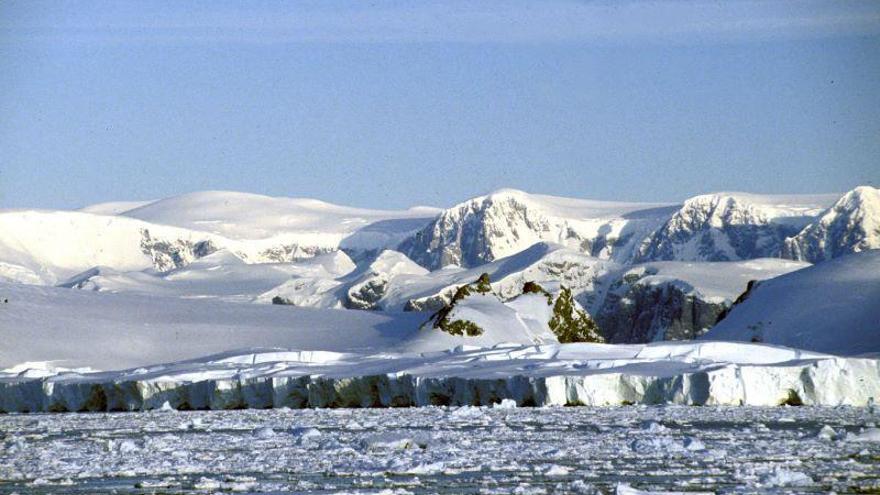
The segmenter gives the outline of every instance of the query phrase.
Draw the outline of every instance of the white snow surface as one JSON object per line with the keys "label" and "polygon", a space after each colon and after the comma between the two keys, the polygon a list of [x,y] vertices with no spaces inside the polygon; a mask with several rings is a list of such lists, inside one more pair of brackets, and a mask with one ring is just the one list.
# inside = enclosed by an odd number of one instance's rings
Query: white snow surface
{"label": "white snow surface", "polygon": [[81,212],[104,215],[117,215],[133,209],[145,206],[156,200],[148,200],[146,201],[125,201],[107,202],[90,205],[79,209]]}
{"label": "white snow surface", "polygon": [[[230,239],[245,240],[269,239],[281,235],[314,236],[319,237],[332,236],[339,240],[375,222],[397,220],[427,220],[438,213],[439,209],[417,207],[403,211],[362,209],[337,205],[313,199],[273,197],[229,191],[205,191],[181,195],[152,202],[140,207],[123,212],[122,215],[152,223],[169,225],[216,234]],[[413,222],[405,222],[404,230]]]}
{"label": "white snow surface", "polygon": [[880,251],[874,250],[843,256],[760,283],[744,302],[734,307],[728,316],[706,334],[703,338],[714,340],[749,341],[753,340],[792,347],[845,355],[880,353]]}
{"label": "white snow surface", "polygon": [[249,263],[289,261],[343,248],[358,251],[376,250],[395,245],[408,235],[430,221],[437,210],[421,207],[400,211],[369,210],[337,206],[315,200],[276,198],[232,192],[201,192],[150,202],[117,215],[109,214],[128,206],[117,203],[88,207],[80,211],[28,210],[0,210],[0,280],[45,284],[56,284],[87,270],[100,266],[123,272],[153,269],[164,271],[187,264],[198,257],[193,251],[199,243],[209,243],[213,249],[227,249]]}

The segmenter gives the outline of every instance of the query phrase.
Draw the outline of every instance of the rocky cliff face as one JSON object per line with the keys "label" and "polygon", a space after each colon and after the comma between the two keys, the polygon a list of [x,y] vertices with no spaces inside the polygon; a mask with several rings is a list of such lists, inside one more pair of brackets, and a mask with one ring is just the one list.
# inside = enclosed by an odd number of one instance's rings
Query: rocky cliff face
{"label": "rocky cliff face", "polygon": [[846,254],[880,248],[880,189],[863,186],[850,191],[843,196],[832,206],[795,236],[785,241],[783,252],[784,257],[816,263]]}
{"label": "rocky cliff face", "polygon": [[141,251],[151,258],[154,269],[160,272],[164,272],[185,266],[197,259],[217,251],[217,246],[210,240],[193,241],[184,239],[165,239],[152,236],[148,229],[141,229],[142,238],[140,245]]}
{"label": "rocky cliff face", "polygon": [[649,285],[622,283],[606,296],[605,302],[595,317],[601,333],[611,343],[643,343],[664,340],[692,340],[706,332],[727,309],[731,303],[724,301],[708,301],[682,287],[675,284]]}
{"label": "rocky cliff face", "polygon": [[611,272],[600,281],[595,302],[588,306],[602,333],[610,341],[616,343],[640,343],[663,340],[689,340],[700,336],[713,327],[735,302],[744,299],[743,293],[760,281],[809,267],[808,263],[766,258],[737,262],[651,262]]}

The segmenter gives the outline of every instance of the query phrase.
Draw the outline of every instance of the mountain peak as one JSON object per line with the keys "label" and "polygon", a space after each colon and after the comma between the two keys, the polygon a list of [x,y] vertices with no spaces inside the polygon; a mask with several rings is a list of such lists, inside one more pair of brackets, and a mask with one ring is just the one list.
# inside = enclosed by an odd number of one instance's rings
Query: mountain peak
{"label": "mountain peak", "polygon": [[786,240],[783,256],[793,259],[814,262],[824,261],[844,254],[880,248],[880,189],[869,186],[859,186],[846,193],[812,223],[795,236]]}

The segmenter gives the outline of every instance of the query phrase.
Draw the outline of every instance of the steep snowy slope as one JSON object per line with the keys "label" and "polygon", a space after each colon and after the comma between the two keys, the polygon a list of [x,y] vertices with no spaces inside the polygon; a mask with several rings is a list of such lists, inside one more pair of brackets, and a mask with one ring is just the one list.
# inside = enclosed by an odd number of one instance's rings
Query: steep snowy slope
{"label": "steep snowy slope", "polygon": [[528,194],[521,191],[504,189],[485,196],[475,198],[445,210],[430,224],[404,241],[398,249],[418,263],[432,270],[449,265],[457,265],[470,268],[515,254],[541,241],[561,244],[581,252],[605,258],[612,256],[625,258],[634,243],[662,223],[674,208],[667,205],[593,201]]}
{"label": "steep snowy slope", "polygon": [[861,186],[847,193],[796,236],[785,241],[783,256],[793,259],[804,260],[816,263],[849,253],[876,249],[880,249],[880,189],[867,186]]}
{"label": "steep snowy slope", "polygon": [[595,305],[590,308],[603,334],[613,343],[632,343],[662,340],[680,340],[696,338],[713,326],[717,320],[746,289],[749,282],[764,280],[807,267],[808,263],[776,259],[765,258],[738,262],[653,262],[623,268],[602,278],[600,285],[606,289],[605,297],[597,297]]}
{"label": "steep snowy slope", "polygon": [[747,296],[745,301],[735,306],[725,318],[705,335],[704,339],[719,340],[758,341],[829,353],[844,354],[880,353],[880,249],[843,256],[760,283]]}
{"label": "steep snowy slope", "polygon": [[635,257],[635,261],[675,260],[680,261],[729,261],[780,256],[785,239],[796,234],[816,216],[837,198],[831,195],[793,196],[759,195],[740,193],[717,193],[698,196],[690,199],[666,221],[664,225],[641,243]]}

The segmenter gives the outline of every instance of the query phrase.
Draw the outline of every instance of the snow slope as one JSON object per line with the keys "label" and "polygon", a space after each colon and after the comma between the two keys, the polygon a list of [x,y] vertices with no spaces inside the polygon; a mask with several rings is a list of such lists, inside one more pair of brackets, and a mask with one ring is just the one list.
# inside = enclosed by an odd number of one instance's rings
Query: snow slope
{"label": "snow slope", "polygon": [[732,302],[746,290],[748,282],[756,280],[765,280],[808,267],[809,263],[772,258],[761,258],[743,261],[727,262],[675,262],[671,261],[649,262],[623,268],[614,278],[627,282],[652,287],[673,284],[687,293],[697,294],[703,300],[714,302]]}
{"label": "snow slope", "polygon": [[64,287],[105,292],[140,294],[146,296],[155,295],[188,298],[215,298],[233,302],[252,302],[263,294],[296,279],[309,279],[330,280],[355,270],[355,265],[343,251],[334,251],[292,263],[258,263],[248,264],[233,253],[223,249],[198,259],[185,266],[165,272],[145,271],[123,272],[107,267],[97,267],[76,275],[57,285]]}
{"label": "snow slope", "polygon": [[291,304],[302,306],[337,308],[378,309],[392,311],[410,310],[421,311],[435,311],[449,301],[452,295],[459,286],[473,282],[483,273],[489,274],[494,291],[505,300],[520,294],[524,283],[530,281],[557,286],[561,283],[578,293],[591,290],[596,279],[612,267],[617,267],[614,263],[578,253],[562,246],[542,242],[514,255],[471,269],[463,269],[451,266],[430,272],[410,260],[400,252],[385,250],[372,261],[346,275],[330,280],[325,277],[302,277],[293,279],[259,296],[256,302],[269,302],[276,296]]}
{"label": "snow slope", "polygon": [[494,292],[505,300],[520,295],[524,283],[530,281],[546,285],[550,288],[564,285],[577,294],[591,291],[598,278],[617,266],[612,262],[596,258],[556,244],[539,242],[516,254],[467,270],[456,267],[449,267],[434,271],[419,280],[409,280],[410,284],[393,287],[388,291],[387,299],[390,307],[407,307],[414,310],[436,310],[449,300],[459,286],[474,282],[483,272],[489,275]]}
{"label": "snow slope", "polygon": [[[244,304],[208,298],[183,298],[154,294],[147,296],[134,293],[115,294],[62,288],[0,283],[0,299],[9,299],[0,305],[0,369],[26,362],[52,361],[60,366],[111,369],[190,359],[218,352],[259,347],[278,347],[341,352],[391,352],[440,350],[462,345],[494,345],[500,340],[458,337],[428,328],[419,329],[428,317],[423,313],[395,313],[305,308],[288,306]],[[530,334],[507,331],[503,340],[523,344],[535,344]]]}
{"label": "snow slope", "polygon": [[846,355],[880,353],[880,249],[843,256],[757,284],[741,304],[735,305],[727,317],[705,335],[706,340],[758,341],[823,352]]}
{"label": "snow slope", "polygon": [[373,249],[395,244],[406,234],[428,222],[439,210],[423,207],[402,211],[371,210],[340,206],[313,199],[282,198],[227,191],[208,191],[187,194],[160,200],[123,212],[124,216],[149,222],[208,232],[234,240],[255,240],[278,239],[285,243],[336,248],[346,239],[358,231],[381,221],[383,229],[371,229],[371,235],[363,236],[363,244],[359,245],[350,240],[347,247]]}

